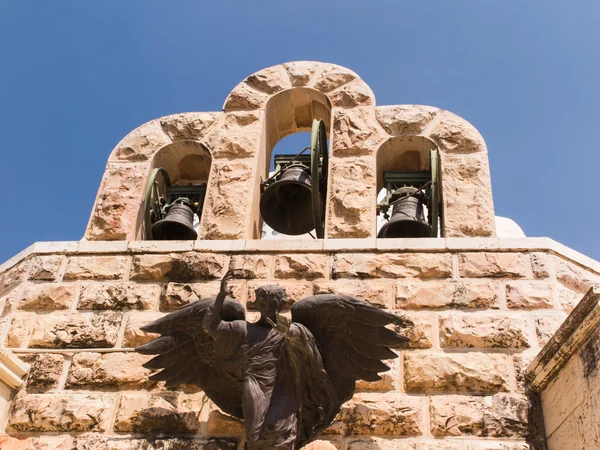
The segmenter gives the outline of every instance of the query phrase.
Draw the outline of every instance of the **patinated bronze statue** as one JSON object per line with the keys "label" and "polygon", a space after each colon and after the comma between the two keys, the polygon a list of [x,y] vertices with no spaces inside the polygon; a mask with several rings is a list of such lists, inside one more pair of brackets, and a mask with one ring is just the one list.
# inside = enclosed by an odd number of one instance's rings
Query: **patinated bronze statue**
{"label": "patinated bronze statue", "polygon": [[376,381],[381,379],[378,373],[390,370],[381,360],[398,357],[390,348],[401,347],[409,340],[384,326],[398,321],[398,316],[379,309],[362,300],[351,296],[327,294],[308,297],[294,304],[291,310],[292,321],[279,314],[286,297],[285,291],[278,285],[263,286],[256,290],[256,305],[261,315],[257,323],[246,322],[244,307],[231,298],[231,289],[226,283],[232,273],[226,273],[217,297],[194,302],[143,327],[144,331],[162,334],[157,339],[136,349],[139,353],[157,355],[143,366],[152,369],[163,369],[149,377],[154,380],[165,380],[167,388],[189,383],[199,386],[214,403],[226,413],[244,420],[248,450],[298,449],[312,440],[333,421],[342,404],[354,395],[356,380]]}

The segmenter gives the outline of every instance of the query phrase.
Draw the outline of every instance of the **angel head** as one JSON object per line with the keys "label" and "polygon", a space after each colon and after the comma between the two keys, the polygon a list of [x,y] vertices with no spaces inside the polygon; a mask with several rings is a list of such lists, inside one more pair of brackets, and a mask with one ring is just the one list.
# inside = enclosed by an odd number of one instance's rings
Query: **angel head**
{"label": "angel head", "polygon": [[259,287],[255,290],[256,300],[256,306],[262,316],[272,318],[282,309],[287,299],[286,291],[278,285],[267,285]]}

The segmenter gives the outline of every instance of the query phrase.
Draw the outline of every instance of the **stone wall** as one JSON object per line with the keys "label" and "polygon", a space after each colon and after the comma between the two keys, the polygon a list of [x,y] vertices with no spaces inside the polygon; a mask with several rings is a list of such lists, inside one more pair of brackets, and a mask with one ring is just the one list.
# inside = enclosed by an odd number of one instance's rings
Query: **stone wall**
{"label": "stone wall", "polygon": [[599,282],[600,265],[547,239],[449,239],[341,240],[315,241],[82,242],[37,244],[0,267],[2,342],[31,366],[25,387],[17,392],[3,425],[5,448],[100,449],[241,449],[242,424],[218,411],[203,393],[191,387],[170,391],[147,378],[150,372],[140,366],[148,358],[131,351],[153,337],[140,331],[140,326],[187,303],[216,294],[220,278],[228,268],[238,269],[232,282],[237,299],[246,306],[250,320],[255,319],[254,289],[264,283],[280,283],[293,303],[307,295],[329,292],[351,294],[401,315],[400,326],[411,341],[379,383],[359,382],[356,398],[346,404],[325,437],[340,449],[454,449],[458,450],[542,448],[541,419],[524,385],[524,371],[591,284]]}

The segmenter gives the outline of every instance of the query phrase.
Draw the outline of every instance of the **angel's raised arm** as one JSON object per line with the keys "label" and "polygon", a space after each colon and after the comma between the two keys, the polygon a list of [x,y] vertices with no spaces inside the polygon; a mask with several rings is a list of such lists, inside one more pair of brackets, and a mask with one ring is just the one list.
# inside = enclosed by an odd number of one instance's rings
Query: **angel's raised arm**
{"label": "angel's raised arm", "polygon": [[202,321],[202,330],[215,338],[220,335],[229,334],[231,330],[232,323],[221,319],[221,313],[226,296],[233,297],[232,291],[232,287],[228,286],[227,282],[230,278],[233,272],[229,271],[223,276],[220,286],[220,290],[213,304],[208,309]]}

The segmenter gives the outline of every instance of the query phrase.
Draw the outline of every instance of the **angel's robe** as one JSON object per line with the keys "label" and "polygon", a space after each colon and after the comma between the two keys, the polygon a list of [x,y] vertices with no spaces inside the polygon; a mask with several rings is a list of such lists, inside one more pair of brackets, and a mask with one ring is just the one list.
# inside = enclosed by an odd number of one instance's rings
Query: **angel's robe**
{"label": "angel's robe", "polygon": [[[303,442],[315,435],[328,424],[330,419],[327,415],[339,402],[325,368],[315,340],[311,332],[303,324],[292,323],[285,336],[274,328],[239,320],[226,322],[211,308],[207,313],[204,324],[205,329],[215,340],[215,351],[224,361],[223,367],[230,376],[243,381],[242,403],[248,450],[295,449],[298,442]],[[310,422],[311,428],[305,429]]]}

